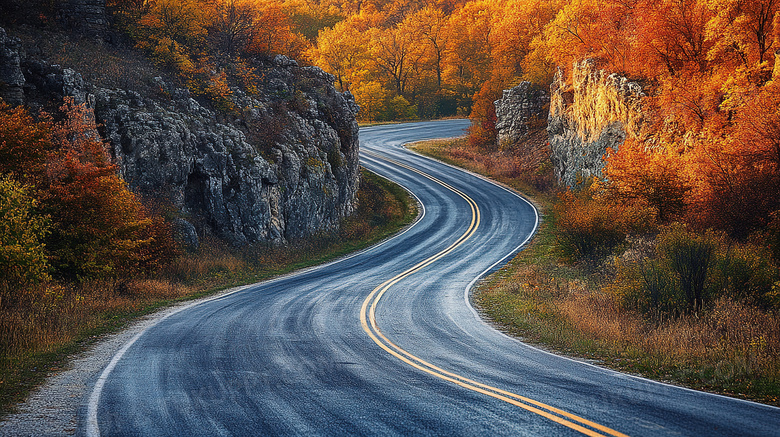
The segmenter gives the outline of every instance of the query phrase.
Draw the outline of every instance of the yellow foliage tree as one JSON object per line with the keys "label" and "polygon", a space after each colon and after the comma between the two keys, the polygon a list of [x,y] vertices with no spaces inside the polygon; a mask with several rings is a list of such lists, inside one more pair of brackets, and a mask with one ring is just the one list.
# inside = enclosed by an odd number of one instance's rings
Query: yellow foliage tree
{"label": "yellow foliage tree", "polygon": [[29,195],[30,188],[20,184],[7,175],[0,175],[0,305],[9,297],[13,297],[11,292],[14,288],[24,284],[49,280],[49,264],[45,253],[43,241],[49,232],[50,224],[49,217],[36,213],[37,201]]}
{"label": "yellow foliage tree", "polygon": [[388,93],[380,83],[375,81],[369,81],[357,84],[352,88],[352,92],[355,98],[356,102],[360,107],[360,111],[357,116],[359,120],[368,121],[377,120],[384,106]]}
{"label": "yellow foliage tree", "polygon": [[369,44],[365,33],[360,31],[354,24],[353,20],[345,20],[338,23],[333,27],[321,30],[317,39],[317,44],[309,50],[309,57],[319,66],[336,77],[337,84],[342,92],[350,90],[352,84],[363,80],[369,75],[365,67],[371,57],[367,49]]}

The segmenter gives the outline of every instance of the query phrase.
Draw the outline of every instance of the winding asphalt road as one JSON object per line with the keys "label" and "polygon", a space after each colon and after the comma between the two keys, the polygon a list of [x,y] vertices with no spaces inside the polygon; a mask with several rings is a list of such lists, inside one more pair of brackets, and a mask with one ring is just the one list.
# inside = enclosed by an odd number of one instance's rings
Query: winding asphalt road
{"label": "winding asphalt road", "polygon": [[404,233],[376,247],[340,261],[253,286],[184,309],[165,318],[136,337],[117,354],[95,383],[80,427],[87,436],[178,435],[448,435],[780,435],[780,409],[651,382],[549,354],[505,336],[482,321],[468,303],[468,290],[475,279],[500,266],[532,236],[538,223],[536,210],[520,197],[481,178],[410,153],[400,146],[419,139],[460,135],[468,122],[458,120],[374,127],[361,130],[362,165],[411,189],[423,206],[423,217]]}

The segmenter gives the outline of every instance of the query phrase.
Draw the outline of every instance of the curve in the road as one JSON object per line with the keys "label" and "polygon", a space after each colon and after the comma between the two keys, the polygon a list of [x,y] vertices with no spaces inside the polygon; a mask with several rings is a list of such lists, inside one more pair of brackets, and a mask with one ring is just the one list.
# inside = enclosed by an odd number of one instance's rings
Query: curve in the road
{"label": "curve in the road", "polygon": [[[376,308],[384,294],[395,284],[414,273],[419,271],[440,259],[468,240],[476,230],[480,221],[480,210],[475,201],[458,189],[426,173],[394,160],[387,159],[387,161],[421,175],[456,193],[468,203],[471,209],[471,222],[465,232],[447,248],[377,286],[364,301],[360,313],[360,320],[364,330],[374,342],[387,352],[405,363],[419,370],[462,387],[503,401],[519,407],[591,437],[603,437],[602,432],[615,437],[627,437],[627,435],[581,417],[532,399],[491,386],[443,369],[423,359],[412,354],[395,344],[383,334],[376,321]],[[376,154],[366,153],[370,156],[380,158]]]}

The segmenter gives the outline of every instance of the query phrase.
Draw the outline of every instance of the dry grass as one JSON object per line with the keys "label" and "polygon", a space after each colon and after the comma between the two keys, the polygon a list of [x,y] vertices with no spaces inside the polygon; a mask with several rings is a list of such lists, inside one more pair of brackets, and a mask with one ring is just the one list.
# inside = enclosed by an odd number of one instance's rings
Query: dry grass
{"label": "dry grass", "polygon": [[82,332],[96,329],[103,325],[105,318],[138,311],[160,300],[176,299],[191,293],[191,289],[165,280],[142,279],[123,281],[91,281],[73,285],[50,284],[33,286],[13,305],[0,308],[0,344],[3,350],[0,360],[13,356],[49,352],[77,336]]}
{"label": "dry grass", "polygon": [[451,140],[434,140],[415,143],[412,148],[418,152],[490,177],[524,191],[530,191],[535,193],[548,190],[554,185],[554,177],[552,173],[552,165],[549,158],[549,146],[545,129],[541,128],[531,132],[523,142],[497,150],[477,150],[470,147],[466,138]]}
{"label": "dry grass", "polygon": [[576,268],[558,263],[551,246],[545,246],[544,241],[551,238],[549,229],[539,234],[537,241],[500,274],[481,285],[475,295],[475,303],[488,316],[509,332],[530,341],[549,345],[564,353],[596,360],[607,366],[657,379],[776,405],[780,404],[780,319],[777,314],[725,298],[718,299],[710,309],[701,313],[665,318],[651,318],[623,309],[614,296],[602,291],[603,278],[589,276]]}
{"label": "dry grass", "polygon": [[[144,95],[153,95],[160,90],[156,89],[152,78],[165,74],[139,51],[132,48],[129,43],[113,45],[77,34],[67,34],[39,29],[21,27],[13,30],[14,36],[19,37],[27,53],[76,71],[82,75],[83,79],[97,86],[112,89],[122,89],[136,91]],[[176,76],[168,75],[169,80]]]}

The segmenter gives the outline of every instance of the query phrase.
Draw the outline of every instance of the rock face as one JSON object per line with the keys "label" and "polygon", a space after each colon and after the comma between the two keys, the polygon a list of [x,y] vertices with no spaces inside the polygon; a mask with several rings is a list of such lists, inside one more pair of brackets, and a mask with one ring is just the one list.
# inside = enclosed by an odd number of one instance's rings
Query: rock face
{"label": "rock face", "polygon": [[17,38],[9,37],[4,29],[0,28],[0,98],[2,98],[7,102],[15,105],[23,103],[24,99],[23,87],[25,83],[25,79],[20,66],[20,43]]}
{"label": "rock face", "polygon": [[107,32],[109,23],[105,0],[64,0],[58,6],[57,17],[59,22],[68,28],[75,30],[87,35],[98,36],[102,35]]}
{"label": "rock face", "polygon": [[503,91],[503,95],[501,99],[494,102],[497,117],[496,126],[498,133],[498,140],[500,145],[513,144],[522,139],[528,132],[528,122],[534,118],[546,116],[545,111],[550,100],[548,95],[542,90],[534,89],[530,82],[525,81],[511,89]]}
{"label": "rock face", "polygon": [[629,135],[639,136],[643,123],[642,118],[641,99],[644,95],[640,85],[623,77],[597,69],[593,61],[585,60],[573,66],[571,85],[567,83],[560,68],[556,74],[551,87],[551,98],[547,129],[551,148],[551,156],[559,183],[571,187],[576,186],[594,176],[600,176],[604,164],[603,157],[608,148],[617,149]]}
{"label": "rock face", "polygon": [[95,115],[104,124],[105,137],[109,139],[123,176],[135,190],[150,196],[165,195],[186,214],[194,217],[196,227],[209,229],[235,244],[258,242],[275,242],[306,237],[322,230],[337,228],[339,221],[353,211],[353,202],[358,183],[358,128],[354,118],[357,108],[351,96],[338,93],[331,85],[333,77],[314,67],[300,67],[285,57],[278,57],[265,73],[267,92],[253,98],[234,88],[236,99],[243,112],[242,121],[217,122],[215,113],[191,98],[185,89],[171,90],[172,100],[166,104],[143,97],[137,93],[119,90],[96,90]]}
{"label": "rock face", "polygon": [[[3,63],[2,77],[18,78],[15,86],[24,89],[23,100],[51,100],[61,102],[64,96],[73,96],[76,103],[85,103],[99,123],[99,134],[108,141],[121,173],[132,189],[145,197],[167,199],[181,212],[176,228],[187,246],[197,245],[197,236],[215,235],[235,245],[261,242],[279,244],[337,228],[341,220],[352,213],[359,180],[357,107],[351,95],[337,92],[333,86],[334,78],[316,67],[300,67],[296,62],[282,56],[255,66],[262,73],[257,92],[250,95],[237,88],[232,89],[232,110],[218,112],[195,100],[186,89],[176,89],[160,78],[155,78],[155,85],[160,91],[152,97],[127,90],[98,88],[84,82],[76,71],[37,61],[25,61],[24,56],[15,68],[6,68],[9,64]],[[14,43],[0,31],[0,56],[13,49]]]}

